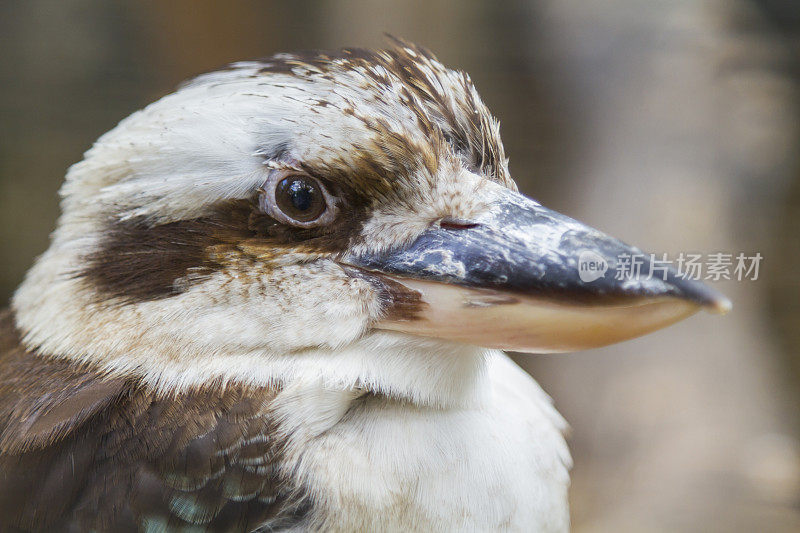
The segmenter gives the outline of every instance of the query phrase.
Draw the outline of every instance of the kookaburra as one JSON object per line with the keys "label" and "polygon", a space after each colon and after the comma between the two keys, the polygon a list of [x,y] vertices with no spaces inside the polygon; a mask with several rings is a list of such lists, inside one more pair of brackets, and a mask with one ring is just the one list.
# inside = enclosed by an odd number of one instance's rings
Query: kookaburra
{"label": "kookaburra", "polygon": [[[562,435],[565,424],[539,386],[499,350],[557,352],[604,345],[655,330],[704,308],[721,311],[729,305],[722,295],[675,272],[617,279],[619,257],[641,252],[519,194],[509,172],[497,125],[466,74],[448,69],[424,49],[397,40],[388,49],[282,54],[203,75],[126,119],[99,140],[67,174],[62,190],[62,212],[48,250],[35,262],[2,318],[0,345],[0,531],[563,531],[569,527],[567,497],[570,457]],[[579,273],[579,257],[586,253],[606,270],[587,282]]]}

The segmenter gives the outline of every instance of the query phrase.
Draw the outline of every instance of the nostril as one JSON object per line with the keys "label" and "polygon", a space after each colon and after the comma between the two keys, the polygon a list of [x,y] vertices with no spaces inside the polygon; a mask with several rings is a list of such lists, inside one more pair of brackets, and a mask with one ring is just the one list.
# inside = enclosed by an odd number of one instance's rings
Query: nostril
{"label": "nostril", "polygon": [[473,228],[478,226],[479,224],[468,220],[449,217],[445,217],[439,221],[439,226],[443,229],[456,230],[460,230]]}

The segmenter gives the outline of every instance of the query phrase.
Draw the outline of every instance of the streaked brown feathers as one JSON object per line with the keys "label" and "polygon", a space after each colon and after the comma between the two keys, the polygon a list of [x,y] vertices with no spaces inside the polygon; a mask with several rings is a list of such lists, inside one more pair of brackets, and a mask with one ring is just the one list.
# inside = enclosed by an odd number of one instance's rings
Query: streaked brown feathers
{"label": "streaked brown feathers", "polygon": [[270,418],[269,403],[276,391],[238,387],[210,387],[169,397],[159,396],[135,380],[109,379],[94,371],[57,360],[42,358],[21,348],[9,312],[3,313],[0,323],[0,531],[124,531],[176,529],[192,526],[192,531],[246,531],[268,521],[276,527],[301,521],[305,511],[302,495],[278,469],[282,448]]}

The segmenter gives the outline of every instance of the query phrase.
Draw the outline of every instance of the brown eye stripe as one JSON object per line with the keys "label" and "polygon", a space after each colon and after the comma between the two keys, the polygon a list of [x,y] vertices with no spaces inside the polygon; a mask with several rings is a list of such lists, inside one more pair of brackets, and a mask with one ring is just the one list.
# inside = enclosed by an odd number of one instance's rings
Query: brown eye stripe
{"label": "brown eye stripe", "polygon": [[[236,262],[248,264],[253,260],[249,250],[258,249],[278,255],[284,253],[301,253],[311,257],[341,253],[358,233],[366,217],[366,207],[353,197],[349,209],[341,213],[331,225],[317,228],[300,228],[278,223],[261,212],[254,200],[238,200],[221,202],[207,216],[153,226],[141,220],[109,221],[99,247],[85,256],[85,266],[73,275],[86,280],[98,293],[98,297],[115,299],[117,303],[131,303],[161,299],[175,296],[204,281],[215,272],[237,267]],[[259,261],[265,269],[270,266],[261,255]],[[223,263],[219,257],[231,257]]]}
{"label": "brown eye stripe", "polygon": [[[194,219],[151,227],[140,221],[116,221],[109,224],[100,247],[86,257],[86,267],[77,275],[86,279],[103,294],[129,302],[153,300],[176,295],[194,282],[202,281],[223,266],[210,258],[206,250],[220,242],[215,231],[216,224],[208,219]],[[183,288],[179,288],[175,281],[183,278],[187,280]]]}

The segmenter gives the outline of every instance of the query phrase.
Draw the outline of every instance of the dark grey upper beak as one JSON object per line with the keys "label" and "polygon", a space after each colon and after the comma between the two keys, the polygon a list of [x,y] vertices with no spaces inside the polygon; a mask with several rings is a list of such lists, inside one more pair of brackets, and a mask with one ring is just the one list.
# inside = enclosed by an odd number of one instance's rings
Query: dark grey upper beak
{"label": "dark grey upper beak", "polygon": [[584,303],[593,305],[618,302],[622,299],[645,297],[672,297],[687,300],[712,311],[726,312],[731,304],[725,296],[701,282],[685,278],[670,266],[653,262],[650,255],[557,212],[547,209],[531,199],[493,183],[488,189],[489,209],[467,223],[432,226],[408,246],[384,252],[345,257],[345,262],[358,267],[399,277],[439,282],[477,289],[487,289],[578,304]]}

